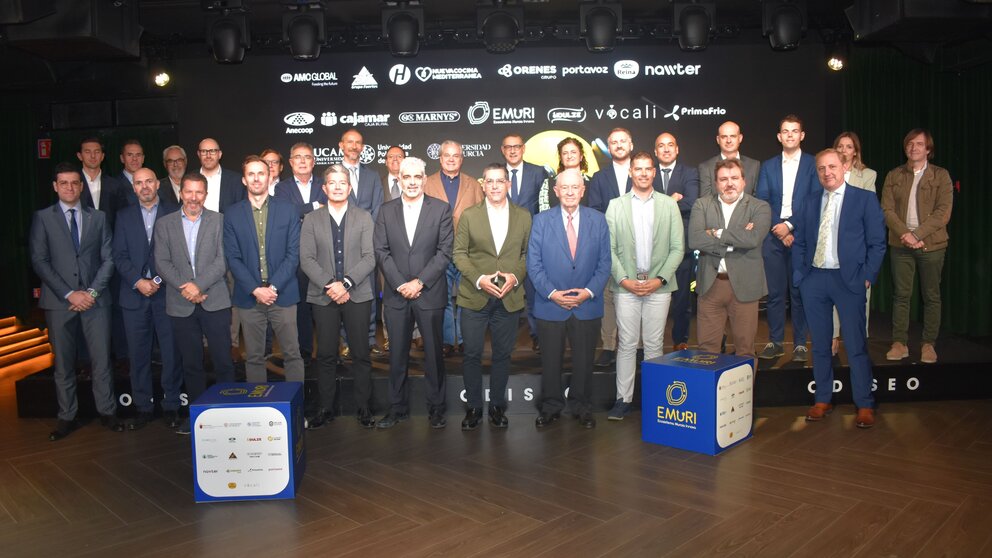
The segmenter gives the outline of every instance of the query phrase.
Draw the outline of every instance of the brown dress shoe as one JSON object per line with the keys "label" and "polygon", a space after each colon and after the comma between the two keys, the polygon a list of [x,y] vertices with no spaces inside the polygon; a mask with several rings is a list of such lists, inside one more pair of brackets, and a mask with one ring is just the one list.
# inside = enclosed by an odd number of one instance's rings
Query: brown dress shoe
{"label": "brown dress shoe", "polygon": [[805,419],[808,422],[814,422],[819,421],[831,413],[833,409],[833,405],[828,403],[817,403],[808,409]]}
{"label": "brown dress shoe", "polygon": [[857,413],[856,420],[856,426],[859,428],[865,429],[873,427],[875,423],[875,414],[873,409],[869,408],[860,408]]}
{"label": "brown dress shoe", "polygon": [[897,361],[908,357],[909,355],[908,347],[904,344],[899,342],[893,342],[891,348],[886,354],[886,359],[890,361]]}
{"label": "brown dress shoe", "polygon": [[934,348],[933,344],[927,343],[922,345],[921,350],[921,362],[931,364],[937,362],[937,355]]}
{"label": "brown dress shoe", "polygon": [[678,343],[673,347],[673,351],[678,351],[687,350],[688,348],[688,344],[686,343]]}
{"label": "brown dress shoe", "polygon": [[838,354],[840,345],[840,338],[834,337],[832,340],[831,350],[832,354],[832,356],[836,356]]}

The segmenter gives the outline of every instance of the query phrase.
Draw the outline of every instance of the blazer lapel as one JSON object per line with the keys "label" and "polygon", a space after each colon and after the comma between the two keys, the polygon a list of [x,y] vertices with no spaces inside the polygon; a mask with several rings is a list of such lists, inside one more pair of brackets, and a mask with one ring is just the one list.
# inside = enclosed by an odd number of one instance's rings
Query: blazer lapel
{"label": "blazer lapel", "polygon": [[[492,228],[488,213],[488,207],[484,205],[484,211],[482,211],[482,215],[479,226],[483,226],[485,231],[488,233],[486,237],[494,255],[498,256],[501,250],[497,250],[495,244],[495,240],[492,232]],[[513,217],[511,211],[508,221],[507,239],[504,239],[504,243],[503,246],[506,246],[506,241],[509,236],[509,232],[512,228],[512,221]]]}
{"label": "blazer lapel", "polygon": [[[422,199],[423,202],[418,220],[414,233],[413,241],[409,243],[411,250],[416,242],[418,241],[425,226],[425,222],[431,210],[431,205],[428,201],[428,196],[424,195]],[[400,207],[401,213],[400,217],[402,223],[405,216],[402,205]],[[404,232],[404,237],[406,237],[405,230]]]}

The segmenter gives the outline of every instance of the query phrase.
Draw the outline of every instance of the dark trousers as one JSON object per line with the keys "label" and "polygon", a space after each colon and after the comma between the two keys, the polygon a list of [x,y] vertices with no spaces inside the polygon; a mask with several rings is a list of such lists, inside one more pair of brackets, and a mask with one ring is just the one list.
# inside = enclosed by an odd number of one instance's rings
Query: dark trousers
{"label": "dark trousers", "polygon": [[136,409],[140,412],[152,412],[154,408],[151,363],[153,346],[156,338],[159,346],[162,364],[161,381],[163,391],[162,410],[175,411],[180,408],[180,395],[183,379],[183,373],[173,333],[172,323],[166,312],[165,292],[163,290],[153,296],[142,300],[140,309],[122,309],[123,318],[128,345],[130,364],[130,383]]}
{"label": "dark trousers", "polygon": [[309,284],[309,279],[302,270],[298,270],[297,273],[298,282],[301,295],[301,300],[297,306],[297,327],[300,352],[304,362],[308,362],[313,355],[313,342],[314,334],[312,310],[311,304],[306,301],[306,295]]}
{"label": "dark trousers", "polygon": [[792,251],[770,232],[763,241],[762,252],[768,290],[766,312],[769,328],[769,340],[780,344],[784,342],[787,297],[791,299],[791,315],[793,326],[793,338],[795,346],[805,345],[807,340],[807,324],[800,289],[792,284]]}
{"label": "dark trousers", "polygon": [[184,383],[191,404],[206,390],[206,377],[203,365],[203,351],[202,338],[206,337],[209,351],[214,368],[217,383],[225,383],[234,382],[234,367],[231,359],[230,342],[231,308],[227,308],[215,311],[204,310],[201,305],[196,305],[194,311],[187,317],[171,317],[175,342],[179,348],[184,372]]}
{"label": "dark trousers", "polygon": [[358,341],[349,345],[352,362],[351,371],[353,375],[355,403],[356,408],[370,408],[371,390],[371,366],[368,343],[364,342],[369,323],[369,308],[373,301],[357,303],[349,301],[341,305],[332,302],[326,306],[312,305],[313,316],[317,338],[317,355],[316,359],[320,407],[329,411],[334,409],[336,394],[339,334],[342,324],[349,337]]}
{"label": "dark trousers", "polygon": [[57,418],[68,421],[75,418],[78,411],[76,368],[77,347],[84,345],[88,349],[92,370],[92,392],[98,412],[102,415],[114,415],[117,409],[117,402],[114,396],[114,381],[110,363],[110,340],[108,334],[110,330],[110,306],[96,306],[84,312],[77,312],[66,310],[45,310],[45,318],[55,359],[54,378],[59,409]]}
{"label": "dark trousers", "polygon": [[509,372],[511,354],[515,344],[518,324],[521,311],[511,312],[507,311],[502,300],[491,297],[485,307],[478,311],[462,308],[462,331],[465,348],[462,372],[465,386],[468,408],[481,409],[484,403],[482,369],[481,361],[487,327],[491,332],[492,356],[489,398],[491,405],[505,409],[507,404],[506,399],[506,389]]}
{"label": "dark trousers", "polygon": [[531,339],[537,339],[538,337],[537,322],[533,310],[533,305],[536,295],[536,291],[528,275],[524,280],[525,298],[526,307],[525,309],[529,332]]}
{"label": "dark trousers", "polygon": [[541,354],[542,368],[542,388],[540,410],[547,413],[560,413],[565,407],[565,399],[561,384],[562,363],[566,337],[571,348],[572,364],[572,376],[568,396],[572,413],[577,414],[591,411],[591,401],[590,397],[593,362],[596,344],[600,336],[601,318],[589,320],[579,320],[573,316],[564,321],[555,321],[537,320],[539,335],[542,346]]}
{"label": "dark trousers", "polygon": [[432,309],[422,309],[411,303],[407,303],[401,309],[384,305],[384,317],[386,318],[390,341],[390,392],[391,412],[402,414],[409,413],[409,397],[407,381],[410,348],[414,323],[419,328],[424,344],[425,393],[428,407],[441,413],[445,413],[445,370],[442,351],[444,308]]}
{"label": "dark trousers", "polygon": [[672,293],[671,313],[673,325],[672,330],[672,344],[688,343],[692,308],[691,299],[692,301],[691,283],[694,277],[695,259],[693,252],[687,252],[684,256],[676,271],[675,276],[678,287],[676,291]]}

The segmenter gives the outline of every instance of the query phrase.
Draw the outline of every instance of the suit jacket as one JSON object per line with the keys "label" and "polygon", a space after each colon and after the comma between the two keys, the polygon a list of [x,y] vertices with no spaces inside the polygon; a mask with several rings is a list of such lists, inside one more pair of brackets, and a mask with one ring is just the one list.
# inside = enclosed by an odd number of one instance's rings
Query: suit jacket
{"label": "suit jacket", "polygon": [[[113,270],[111,235],[104,212],[76,204],[80,208],[81,230],[80,248],[77,254],[73,244],[69,226],[60,204],[56,203],[34,213],[29,236],[29,249],[33,269],[42,281],[41,297],[38,306],[46,310],[68,310],[67,294],[76,290],[94,289],[100,295],[107,295],[107,289]],[[98,296],[95,303],[97,307],[110,306],[111,296]]]}
{"label": "suit jacket", "polygon": [[[459,179],[459,189],[452,213],[454,227],[457,228],[462,212],[466,209],[484,201],[484,195],[481,187],[477,179],[462,172]],[[424,185],[425,194],[450,204],[448,197],[441,179],[440,171],[426,178]]]}
{"label": "suit jacket", "polygon": [[[600,212],[581,206],[577,209],[579,213],[578,241],[575,259],[571,256],[561,209],[553,208],[540,213],[534,218],[528,249],[527,272],[535,289],[534,314],[536,318],[549,321],[564,321],[573,315],[579,320],[589,320],[603,317],[604,312],[603,293],[611,271],[610,235],[605,216]],[[570,311],[549,300],[552,290],[586,288],[595,294],[592,298]]]}
{"label": "suit jacket", "polygon": [[[667,194],[670,196],[675,193],[680,193],[683,197],[677,202],[683,223],[683,236],[685,240],[683,244],[686,253],[692,252],[687,242],[688,236],[688,224],[692,208],[699,195],[699,187],[700,181],[697,167],[676,163],[669,179]],[[658,168],[653,184],[654,189],[659,192],[666,193],[663,187],[662,171]]]}
{"label": "suit jacket", "polygon": [[[619,197],[619,188],[612,163],[608,164],[595,173],[589,183],[587,188],[588,204],[590,208],[595,209],[601,213],[605,213],[609,204],[612,199]],[[632,179],[628,176],[625,192],[630,192],[632,188]]]}
{"label": "suit jacket", "polygon": [[[767,286],[762,257],[762,244],[770,227],[771,211],[767,203],[748,194],[743,194],[732,214],[729,223],[725,223],[720,199],[714,195],[700,197],[695,204],[690,217],[689,242],[691,248],[700,251],[697,275],[697,293],[701,295],[708,291],[716,279],[720,260],[725,258],[727,271],[735,297],[742,302],[756,301],[767,294]],[[712,228],[723,229],[720,239],[709,235],[705,231]],[[749,222],[755,224],[751,230],[744,229]]]}
{"label": "suit jacket", "polygon": [[227,269],[224,256],[223,235],[223,215],[204,208],[199,219],[203,220],[200,224],[195,245],[196,272],[194,276],[182,222],[183,210],[176,211],[157,220],[154,235],[154,255],[156,268],[166,285],[166,312],[169,316],[184,317],[191,315],[196,306],[181,295],[179,287],[191,280],[207,298],[201,305],[204,310],[211,312],[231,307],[230,294],[225,280]]}
{"label": "suit jacket", "polygon": [[[947,247],[949,238],[946,227],[952,210],[953,198],[953,186],[948,172],[941,167],[928,163],[918,184],[916,197],[919,226],[914,232],[915,236],[925,243],[924,251],[938,250]],[[902,165],[889,172],[883,185],[881,204],[889,231],[888,236],[889,245],[898,247],[903,246],[899,238],[909,230],[905,223],[914,174],[909,165]]]}
{"label": "suit jacket", "polygon": [[[865,293],[865,281],[875,282],[886,251],[884,218],[878,201],[874,194],[862,189],[845,187],[837,235],[837,246],[841,278],[848,289],[854,293]],[[804,205],[796,228],[793,246],[793,282],[797,287],[810,272],[817,244],[823,194],[813,196]]]}
{"label": "suit jacket", "polygon": [[[295,306],[300,300],[299,284],[296,274],[300,259],[300,221],[295,207],[287,202],[269,196],[265,234],[265,254],[268,282],[276,287],[278,295],[275,304],[281,307]],[[232,303],[240,308],[253,308],[258,303],[251,292],[262,284],[261,271],[259,267],[259,252],[258,239],[251,202],[245,199],[230,206],[224,216],[224,253],[228,267],[234,279]]]}
{"label": "suit jacket", "polygon": [[876,171],[866,167],[860,170],[852,167],[850,173],[847,183],[853,186],[867,190],[872,192],[876,192],[876,183],[877,175]]}
{"label": "suit jacket", "polygon": [[246,189],[242,180],[242,175],[232,170],[225,168],[221,168],[221,188],[219,200],[219,213],[225,213],[228,207],[246,198]]}
{"label": "suit jacket", "polygon": [[[360,166],[357,191],[353,185],[352,192],[349,197],[349,203],[354,204],[368,212],[374,221],[384,200],[383,187],[380,176],[372,167],[364,164]],[[356,198],[356,190],[358,194]]]}
{"label": "suit jacket", "polygon": [[292,204],[296,209],[298,217],[301,221],[308,214],[314,210],[313,203],[316,202],[322,205],[327,205],[327,198],[322,188],[323,182],[323,178],[313,173],[309,199],[304,200],[298,186],[294,175],[277,183],[274,190],[274,197],[281,200]]}
{"label": "suit jacket", "polygon": [[[650,267],[647,276],[664,278],[667,282],[656,291],[660,293],[673,292],[679,288],[674,274],[684,256],[684,230],[677,202],[667,195],[655,192],[652,199],[654,203],[653,236]],[[625,278],[636,279],[637,273],[635,239],[631,205],[635,194],[632,191],[611,201],[606,213],[606,220],[610,231],[611,270],[614,281],[610,283],[615,292],[627,291],[618,284]]]}
{"label": "suit jacket", "polygon": [[178,206],[182,205],[182,201],[173,188],[171,180],[167,174],[165,177],[159,179],[160,183],[158,193],[161,200],[172,205]]}
{"label": "suit jacket", "polygon": [[[722,155],[718,154],[698,165],[698,171],[700,179],[700,187],[699,196],[704,197],[714,194],[715,170],[716,163],[722,159]],[[757,160],[741,155],[740,159],[743,166],[745,180],[746,184],[745,193],[754,195],[759,179],[760,165]]]}
{"label": "suit jacket", "polygon": [[[147,298],[134,288],[135,282],[144,277],[146,270],[151,277],[158,275],[154,259],[154,234],[150,243],[146,238],[142,208],[139,204],[122,208],[118,213],[112,247],[113,259],[117,272],[121,279],[118,291],[118,303],[122,308],[136,310],[144,307]],[[179,207],[160,198],[156,218],[156,223],[166,215],[178,211]],[[153,298],[165,297],[167,285],[163,284]]]}
{"label": "suit jacket", "polygon": [[[113,232],[115,228],[115,222],[117,211],[133,203],[137,205],[138,201],[131,185],[124,178],[112,176],[104,172],[101,176],[101,189],[99,199],[100,211],[105,214],[109,231]],[[80,200],[84,207],[95,208],[94,202],[85,173],[83,173],[84,185]]]}
{"label": "suit jacket", "polygon": [[382,185],[383,193],[383,203],[392,200],[393,198],[391,191],[392,184],[390,176],[388,171],[380,175],[380,181]]}
{"label": "suit jacket", "polygon": [[[769,204],[771,208],[771,222],[773,226],[785,221],[780,217],[783,203],[783,190],[782,153],[763,162],[760,168],[758,183],[755,196]],[[792,209],[793,215],[798,213],[799,209],[808,197],[821,194],[822,190],[815,169],[815,157],[805,152],[801,153],[792,196]],[[790,216],[790,223],[795,224]]]}
{"label": "suit jacket", "polygon": [[[304,219],[300,236],[300,268],[309,279],[306,302],[326,307],[334,301],[326,295],[326,285],[336,281],[337,271],[333,255],[331,217],[327,209],[309,213]],[[344,265],[343,275],[351,280],[353,284],[349,292],[351,300],[357,303],[373,300],[372,272],[375,266],[375,257],[373,245],[374,223],[369,213],[361,208],[349,203],[344,219],[343,259]]]}
{"label": "suit jacket", "polygon": [[[524,160],[521,172],[518,172],[518,185],[519,193],[511,199],[513,203],[527,210],[533,217],[538,211],[538,196],[544,181],[547,177],[543,167],[529,163]],[[508,181],[508,192],[510,185]],[[508,177],[510,176],[508,169]]]}
{"label": "suit jacket", "polygon": [[[408,239],[405,226],[403,200],[395,199],[383,205],[376,219],[373,240],[376,261],[384,277],[383,304],[400,310],[410,304],[426,310],[446,308],[448,299],[446,272],[451,259],[453,238],[452,213],[447,202],[425,195],[412,244]],[[398,286],[418,277],[424,284],[421,296],[410,302],[395,291]]]}
{"label": "suit jacket", "polygon": [[519,311],[525,307],[523,283],[526,276],[527,249],[532,221],[530,213],[524,208],[510,203],[507,234],[500,250],[497,254],[488,213],[486,201],[467,209],[463,214],[466,218],[460,221],[454,241],[453,262],[462,274],[457,297],[458,306],[477,311],[482,310],[492,297],[475,285],[483,273],[487,275],[499,271],[515,275],[518,284],[503,297],[504,306],[509,313]]}

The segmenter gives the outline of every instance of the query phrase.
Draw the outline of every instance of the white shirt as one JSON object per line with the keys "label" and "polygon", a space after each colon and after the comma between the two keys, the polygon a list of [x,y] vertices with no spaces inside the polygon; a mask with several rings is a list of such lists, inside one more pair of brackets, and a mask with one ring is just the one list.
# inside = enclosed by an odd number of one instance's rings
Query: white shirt
{"label": "white shirt", "polygon": [[313,176],[312,174],[306,183],[304,183],[294,175],[294,181],[301,195],[302,200],[306,203],[309,203],[313,209],[317,209],[321,204],[318,202],[308,202],[311,196],[313,180]]}
{"label": "white shirt", "polygon": [[219,202],[221,186],[221,177],[222,169],[218,168],[216,172],[211,176],[206,174],[201,166],[200,173],[207,177],[207,194],[203,206],[212,211],[219,212]]}
{"label": "white shirt", "polygon": [[[844,193],[848,184],[844,183],[833,193],[833,219],[831,225],[831,233],[828,237],[824,257],[824,263],[821,269],[839,269],[840,265],[837,245],[840,219]],[[828,193],[825,189],[822,194],[821,209],[821,216],[823,208],[827,205]],[[816,247],[814,245],[814,255]]]}
{"label": "white shirt", "polygon": [[615,161],[613,164],[613,170],[617,180],[619,195],[625,194],[627,190],[626,188],[629,175],[629,171],[630,165],[628,160],[624,165],[618,165]]}
{"label": "white shirt", "polygon": [[497,254],[501,252],[504,243],[508,232],[509,210],[509,204],[505,203],[502,208],[498,208],[492,205],[488,199],[485,201],[491,230]]}
{"label": "white shirt", "polygon": [[[519,192],[521,185],[523,170],[523,161],[516,167],[506,164],[507,174],[507,181],[508,192],[510,192],[510,197],[515,200]],[[511,191],[513,179],[513,171],[516,170],[517,187],[517,191]]]}
{"label": "white shirt", "polygon": [[175,193],[176,198],[180,205],[182,204],[181,191],[181,184],[179,183],[173,182],[171,177],[172,176],[168,177],[170,185]]}
{"label": "white shirt", "polygon": [[[734,211],[743,197],[743,192],[734,203],[730,204],[725,203],[721,198],[719,201],[724,220],[724,227],[728,226]],[[718,267],[718,273],[727,273],[727,268],[725,258],[721,258]],[[716,232],[717,239],[722,237],[723,227]],[[728,245],[727,252],[733,252],[733,247]]]}
{"label": "white shirt", "polygon": [[909,195],[906,220],[906,226],[910,231],[914,231],[919,227],[918,205],[917,200],[918,186],[924,172],[928,166],[926,162],[923,167],[918,171],[914,171],[914,178]]}
{"label": "white shirt", "polygon": [[631,199],[632,222],[634,230],[635,252],[635,260],[638,274],[650,272],[654,230],[654,220],[655,206],[654,193],[653,189],[645,200],[634,194]]}
{"label": "white shirt", "polygon": [[[667,188],[670,183],[677,161],[668,166],[663,165],[659,165],[658,175],[662,180],[662,184],[665,188],[665,193],[669,195]],[[668,183],[666,186],[664,179],[664,173],[663,169],[670,169],[668,173]]]}
{"label": "white shirt", "polygon": [[98,210],[100,209],[100,197],[102,182],[102,171],[98,171],[95,178],[91,179],[85,172],[85,169],[83,175],[92,197],[94,208]]}
{"label": "white shirt", "polygon": [[326,206],[329,213],[332,218],[339,227],[346,212],[347,212],[348,206],[347,201],[341,210],[339,211],[335,209],[329,204]]}
{"label": "white shirt", "polygon": [[415,201],[409,201],[404,197],[402,202],[404,209],[403,215],[408,241],[412,247],[417,226],[422,209],[424,198],[423,194]]}
{"label": "white shirt", "polygon": [[782,154],[782,172],[783,182],[782,203],[780,215],[781,219],[786,220],[790,218],[793,214],[792,202],[801,154],[801,151],[797,150],[796,154],[790,158],[784,151]]}

